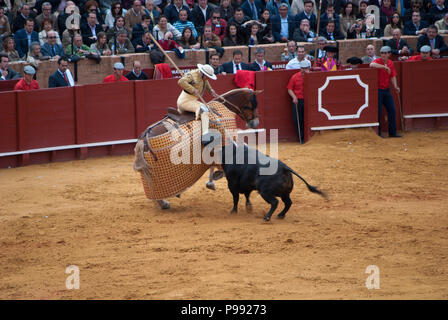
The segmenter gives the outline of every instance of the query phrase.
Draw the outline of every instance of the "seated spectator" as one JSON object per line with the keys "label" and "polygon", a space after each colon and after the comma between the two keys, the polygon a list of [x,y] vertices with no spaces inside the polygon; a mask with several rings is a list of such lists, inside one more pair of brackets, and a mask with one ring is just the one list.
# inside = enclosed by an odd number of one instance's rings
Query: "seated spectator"
{"label": "seated spectator", "polygon": [[[208,5],[208,0],[198,0],[198,3],[196,4],[191,12],[191,19],[195,26],[195,27],[199,34],[203,33],[204,26],[207,20],[211,17],[213,10],[212,6]],[[205,13],[205,18],[204,15],[204,11]]]}
{"label": "seated spectator", "polygon": [[125,20],[124,18],[119,16],[116,19],[114,27],[108,30],[106,34],[107,36],[108,41],[113,40],[117,35],[119,31],[126,31],[128,39],[129,38],[131,37],[131,33],[125,28]]}
{"label": "seated spectator", "polygon": [[347,38],[347,33],[351,26],[351,25],[355,24],[356,20],[354,5],[351,1],[348,1],[343,3],[341,12],[340,19],[341,32],[344,37]]}
{"label": "seated spectator", "polygon": [[149,16],[150,15],[144,14],[142,17],[142,22],[135,25],[132,30],[132,35],[133,43],[141,38],[144,33],[153,31],[153,25],[151,24],[151,20]]}
{"label": "seated spectator", "polygon": [[125,75],[125,77],[129,80],[147,80],[149,79],[148,75],[144,72],[142,70],[140,61],[136,60],[133,63],[133,70]]}
{"label": "seated spectator", "polygon": [[186,10],[182,9],[179,13],[179,19],[172,25],[182,34],[185,28],[187,27],[192,31],[194,38],[196,38],[197,40],[198,35],[197,31],[194,25],[191,21],[188,20],[188,14]]}
{"label": "seated spectator", "polygon": [[359,11],[357,15],[356,16],[357,19],[360,19],[365,20],[367,13],[367,8],[369,5],[369,1],[367,0],[361,0],[359,3]]}
{"label": "seated spectator", "polygon": [[243,24],[250,20],[250,18],[245,16],[243,10],[239,7],[237,7],[234,12],[234,13],[233,17],[228,20],[228,24],[234,23],[235,24],[240,28],[242,25]]}
{"label": "seated spectator", "polygon": [[250,45],[254,45],[266,43],[263,38],[263,33],[261,29],[262,28],[261,24],[257,21],[253,21],[252,23],[248,22],[247,24],[243,24],[243,27],[246,32],[246,36],[245,38],[247,39],[245,44]]}
{"label": "seated spectator", "polygon": [[261,24],[262,39],[263,43],[272,43],[274,42],[274,38],[272,32],[272,25],[270,17],[271,17],[269,10],[265,9],[264,9],[260,18],[259,21]]}
{"label": "seated spectator", "polygon": [[233,23],[229,23],[227,27],[226,37],[223,40],[223,46],[237,46],[244,45],[245,43],[245,38],[244,36],[237,25],[237,24]]}
{"label": "seated spectator", "polygon": [[406,22],[404,26],[404,34],[407,35],[418,35],[425,34],[427,29],[428,25],[426,21],[421,20],[420,13],[418,12],[413,12],[412,14],[412,18],[411,20]]}
{"label": "seated spectator", "polygon": [[250,70],[250,66],[242,61],[242,57],[243,55],[242,51],[238,50],[234,50],[233,55],[233,60],[229,62],[222,64],[222,73],[225,74],[234,74],[239,70]]}
{"label": "seated spectator", "polygon": [[105,33],[101,31],[97,35],[97,41],[90,46],[91,51],[99,56],[108,56],[112,55],[112,51],[107,42],[107,38],[106,33]]}
{"label": "seated spectator", "polygon": [[319,60],[317,64],[320,68],[321,66],[321,71],[336,71],[340,69],[340,64],[338,60],[335,57],[338,51],[336,47],[332,46],[327,46],[324,48],[326,52],[326,57],[320,63]]}
{"label": "seated spectator", "polygon": [[105,23],[108,28],[110,29],[114,27],[115,26],[115,22],[117,17],[123,17],[124,19],[124,16],[127,10],[122,7],[120,1],[114,1],[112,4],[111,9],[107,10],[106,13]]}
{"label": "seated spectator", "polygon": [[289,10],[289,14],[293,15],[292,14],[292,13],[289,7],[290,7],[289,2],[288,0],[270,0],[268,1],[266,0],[266,10],[268,10],[269,11],[271,16],[274,16],[279,14],[279,10],[278,10],[281,3],[285,3],[288,6]]}
{"label": "seated spectator", "polygon": [[417,43],[417,50],[420,51],[421,47],[428,44],[431,48],[431,56],[434,60],[434,58],[440,58],[442,53],[447,53],[448,47],[444,40],[442,36],[438,35],[438,31],[436,25],[430,25],[427,29],[426,33],[419,36]]}
{"label": "seated spectator", "polygon": [[87,25],[88,21],[88,18],[89,14],[94,13],[96,16],[96,24],[98,24],[102,27],[100,31],[104,31],[108,28],[104,21],[98,4],[95,0],[89,0],[84,4],[85,12],[81,18],[81,28],[83,28],[83,26]]}
{"label": "seated spectator", "polygon": [[212,26],[209,25],[205,25],[203,31],[204,31],[203,35],[199,37],[199,42],[201,46],[201,48],[220,48],[221,46],[221,41],[219,37],[217,35],[212,32]]}
{"label": "seated spectator", "polygon": [[290,41],[288,41],[287,46],[284,48],[284,52],[282,52],[281,57],[281,61],[289,61],[295,58],[296,56],[296,41],[292,40]]}
{"label": "seated spectator", "polygon": [[[27,4],[22,4],[20,8],[17,12],[17,15],[14,20],[12,25],[12,29],[13,33],[15,33],[24,28],[27,20],[29,19],[33,21],[34,24],[34,19],[32,13],[31,15],[31,10],[29,5]],[[33,24],[33,30],[37,32],[40,30],[37,26],[38,25]]]}
{"label": "seated spectator", "polygon": [[221,41],[225,38],[226,32],[227,24],[225,20],[221,18],[219,9],[215,8],[210,18],[210,19],[206,21],[205,25],[211,25],[212,27],[212,32],[217,35],[220,39]]}
{"label": "seated spectator", "polygon": [[[0,7],[0,43],[2,43],[5,38],[11,35],[11,30],[9,21],[8,17],[4,14],[5,12],[4,8],[2,7]],[[1,50],[1,46],[0,48]]]}
{"label": "seated spectator", "polygon": [[7,54],[8,58],[10,62],[19,61],[20,59],[20,57],[16,49],[15,48],[15,43],[14,39],[10,36],[3,39],[3,53]]}
{"label": "seated spectator", "polygon": [[39,61],[49,60],[51,58],[48,56],[44,56],[41,52],[41,47],[39,42],[35,42],[31,43],[31,48],[26,61],[27,62],[31,65],[37,70],[39,66]]}
{"label": "seated spectator", "polygon": [[[37,26],[38,29],[41,30],[44,28],[44,20],[46,19],[51,21],[52,27],[56,31],[58,31],[58,25],[57,16],[53,13],[52,12],[52,6],[50,2],[44,2],[42,5],[42,13],[35,18],[35,22]],[[43,45],[42,42],[41,45]]]}
{"label": "seated spectator", "polygon": [[37,42],[39,41],[38,37],[38,33],[34,30],[34,20],[30,18],[26,20],[25,27],[14,33],[14,39],[18,53],[21,58],[25,56],[28,52],[29,51],[31,42]]}
{"label": "seated spectator", "polygon": [[210,65],[212,66],[214,70],[214,74],[217,75],[222,73],[222,69],[220,63],[220,58],[218,53],[212,53],[209,58]]}
{"label": "seated spectator", "polygon": [[398,56],[408,56],[412,55],[413,51],[413,50],[408,44],[405,39],[404,39],[400,36],[402,36],[400,29],[397,28],[392,31],[393,38],[388,40],[385,45],[390,47],[391,49],[391,53]]}
{"label": "seated spectator", "polygon": [[[320,36],[317,41],[318,47],[317,45],[317,52],[316,51],[316,50],[312,50],[309,52],[309,56],[314,60],[318,59],[317,60],[317,61],[321,60],[325,58],[326,54],[325,48],[328,42],[326,38]],[[317,54],[317,58],[316,55],[316,53]]]}
{"label": "seated spectator", "polygon": [[44,56],[48,56],[55,60],[57,60],[61,57],[65,56],[64,50],[62,46],[62,45],[57,43],[58,36],[56,31],[48,31],[47,34],[46,42],[44,44],[41,48],[42,53]]}
{"label": "seated spectator", "polygon": [[97,21],[97,17],[95,12],[90,12],[87,16],[87,23],[83,25],[81,25],[81,34],[83,38],[83,43],[85,43],[88,47],[97,41],[97,34],[100,32],[104,31],[102,27]]}
{"label": "seated spectator", "polygon": [[296,27],[296,21],[293,16],[288,14],[288,6],[282,2],[279,9],[280,14],[271,18],[272,24],[272,31],[274,38],[276,42],[286,42],[290,39],[292,39],[294,31]]}
{"label": "seated spectator", "polygon": [[146,0],[145,3],[144,13],[148,15],[150,17],[151,21],[151,25],[154,26],[158,23],[161,14],[161,10],[158,7],[155,6],[154,1],[155,0]]}
{"label": "seated spectator", "polygon": [[332,41],[340,40],[344,39],[344,37],[335,26],[335,22],[331,20],[329,21],[328,21],[324,31],[321,34],[321,36],[325,37],[327,40]]}
{"label": "seated spectator", "polygon": [[301,62],[304,60],[309,60],[306,58],[306,54],[305,47],[302,45],[298,45],[297,48],[296,53],[296,57],[290,60],[286,66],[286,70],[296,69],[300,69]]}
{"label": "seated spectator", "polygon": [[[330,0],[332,1],[326,0],[320,0],[322,1],[321,10],[323,12],[325,12],[328,6],[333,5],[335,13],[339,13],[338,14],[341,12],[342,2],[344,1],[340,0]],[[377,0],[370,0],[370,4],[376,4],[373,2]],[[377,6],[379,6],[378,4]]]}
{"label": "seated spectator", "polygon": [[[318,14],[315,0],[292,0],[290,8],[291,13],[293,16],[297,16],[306,11],[308,16],[311,13],[313,13],[315,17]],[[306,4],[307,2],[311,2],[312,6],[311,7],[311,11],[307,11],[306,8]],[[297,22],[300,23],[301,19]]]}
{"label": "seated spectator", "polygon": [[407,9],[406,9],[403,20],[405,24],[412,19],[412,16],[413,12],[417,12],[421,14],[420,15],[421,19],[428,23],[426,18],[426,14],[425,9],[424,9],[422,0],[412,0],[411,3],[411,7]]}
{"label": "seated spectator", "polygon": [[9,61],[9,59],[7,54],[3,52],[1,53],[0,54],[0,80],[11,80],[20,79],[21,75],[17,72],[8,67]]}
{"label": "seated spectator", "polygon": [[373,14],[367,14],[366,17],[364,25],[365,25],[366,37],[367,38],[377,38],[381,37],[381,30],[383,30],[386,24],[385,22],[387,18],[380,16],[380,29],[375,28],[375,15]]}
{"label": "seated spectator", "polygon": [[438,28],[438,33],[440,34],[444,34],[448,33],[448,12],[447,12],[442,19],[435,22],[435,26]]}
{"label": "seated spectator", "polygon": [[49,88],[64,87],[68,87],[73,86],[69,79],[71,77],[71,73],[70,73],[70,77],[66,73],[69,73],[68,66],[68,59],[64,57],[58,59],[58,70],[49,77],[48,86]]}
{"label": "seated spectator", "polygon": [[364,64],[369,64],[375,60],[379,58],[376,54],[374,45],[370,44],[366,46],[366,56],[363,56],[361,59]]}
{"label": "seated spectator", "polygon": [[[188,6],[184,5],[182,0],[173,0],[171,4],[165,7],[164,12],[163,12],[169,23],[174,24],[179,18],[179,14],[181,10],[185,10],[187,14],[187,20],[191,20],[191,16],[190,11]],[[183,31],[178,30],[181,32]]]}
{"label": "seated spectator", "polygon": [[193,33],[192,29],[189,27],[185,27],[183,30],[181,38],[178,42],[184,49],[198,49],[200,48],[200,44],[194,36]]}
{"label": "seated spectator", "polygon": [[231,0],[221,0],[218,8],[220,12],[221,18],[225,19],[228,22],[230,18],[232,18],[234,15],[234,9],[231,4]]}
{"label": "seated spectator", "polygon": [[163,49],[163,50],[168,51],[174,51],[178,57],[182,59],[185,58],[185,54],[183,49],[177,42],[173,40],[173,34],[169,31],[165,33],[165,38],[163,39],[158,40],[158,42]]}
{"label": "seated spectator", "polygon": [[417,55],[411,56],[405,61],[425,61],[432,60],[431,55],[431,47],[427,45],[425,45],[420,48],[420,55]]}
{"label": "seated spectator", "polygon": [[321,33],[325,32],[326,26],[329,21],[333,20],[335,24],[335,30],[340,30],[340,18],[338,14],[335,11],[334,5],[328,4],[326,8],[325,13],[322,14],[320,18],[320,33]]}
{"label": "seated spectator", "polygon": [[[76,7],[75,3],[72,1],[66,1],[65,7],[63,12],[60,13],[57,18],[58,20],[58,31],[63,37],[63,33],[66,29],[66,22],[69,16],[73,14],[77,11],[79,11],[78,7]],[[64,43],[63,41],[63,45],[64,47]]]}
{"label": "seated spectator", "polygon": [[391,23],[393,14],[394,14],[394,9],[392,5],[392,1],[390,0],[382,0],[381,3],[380,11],[380,15],[384,16],[385,18],[385,23],[387,24]]}
{"label": "seated spectator", "polygon": [[[261,14],[261,10],[263,9],[263,5],[261,1],[259,0],[245,0],[241,6],[241,9],[243,9],[244,14],[253,20],[258,20],[258,19]],[[288,11],[289,9],[289,4],[287,7]]]}
{"label": "seated spectator", "polygon": [[264,60],[265,56],[265,49],[258,47],[260,48],[256,48],[255,53],[255,61],[250,66],[250,70],[255,71],[265,71],[272,70],[273,68],[271,63]]}
{"label": "seated spectator", "polygon": [[435,5],[433,4],[429,10],[428,17],[428,23],[433,24],[437,21],[441,19],[448,13],[448,9],[446,5],[445,4],[445,0],[435,0],[436,4]]}
{"label": "seated spectator", "polygon": [[118,62],[114,64],[114,73],[105,77],[103,81],[103,83],[119,82],[124,81],[130,81],[125,77],[123,76],[123,72],[124,68],[123,64],[119,62]]}
{"label": "seated spectator", "polygon": [[[314,32],[315,34],[317,27],[317,18],[316,14],[317,14],[315,6],[314,0],[304,0],[304,7],[303,11],[300,11],[300,13],[295,14],[295,20],[296,18],[298,24],[300,25],[301,21],[305,19],[309,21],[310,26],[310,30]],[[294,7],[294,1],[292,7],[293,9]],[[292,10],[294,15],[295,10]],[[296,1],[300,1],[302,0],[298,0]]]}
{"label": "seated spectator", "polygon": [[144,12],[142,9],[142,5],[140,0],[134,0],[133,3],[132,8],[127,11],[125,15],[125,27],[129,33],[131,33],[133,28],[136,24],[141,23],[141,19]]}
{"label": "seated spectator", "polygon": [[75,35],[79,34],[80,36],[80,30],[79,26],[75,25],[72,25],[72,29],[71,30],[67,29],[65,29],[62,35],[62,45],[65,51],[67,49],[68,45],[70,45],[71,44],[73,40]]}
{"label": "seated spectator", "polygon": [[311,42],[315,39],[315,34],[310,30],[310,26],[309,21],[310,20],[304,19],[300,22],[300,26],[294,32],[293,36],[293,40],[296,42]]}
{"label": "seated spectator", "polygon": [[392,30],[399,28],[402,34],[404,31],[402,20],[398,12],[394,12],[394,13],[392,16],[391,22],[388,24],[386,26],[383,33],[384,37],[391,37],[392,35]]}
{"label": "seated spectator", "polygon": [[135,52],[138,53],[149,52],[153,49],[154,45],[151,41],[151,39],[150,32],[145,32],[142,36],[138,41],[136,41],[134,46],[135,48]]}
{"label": "seated spectator", "polygon": [[84,44],[83,43],[82,36],[79,34],[75,34],[73,38],[73,44],[69,44],[66,49],[65,52],[67,56],[78,55],[76,56],[82,57],[86,57],[87,55],[92,53],[92,52],[89,47]]}
{"label": "seated spectator", "polygon": [[159,20],[159,22],[153,29],[153,33],[154,37],[156,40],[165,39],[165,33],[170,32],[171,32],[176,40],[180,39],[181,35],[181,33],[169,23],[166,17],[162,15]]}
{"label": "seated spectator", "polygon": [[355,23],[356,24],[352,24],[349,29],[347,35],[347,39],[357,39],[366,38],[366,28],[362,19],[357,19]]}
{"label": "seated spectator", "polygon": [[127,35],[127,31],[123,30],[117,32],[116,42],[114,39],[111,39],[108,44],[114,54],[124,54],[135,53],[135,49],[131,42],[128,38]]}
{"label": "seated spectator", "polygon": [[46,42],[48,37],[48,33],[54,31],[56,36],[56,43],[60,45],[62,45],[62,43],[58,33],[53,29],[53,24],[52,20],[45,18],[42,23],[43,24],[43,28],[41,32],[39,32],[39,41],[42,47]]}
{"label": "seated spectator", "polygon": [[38,82],[35,80],[33,78],[36,72],[34,68],[33,67],[28,65],[24,67],[24,73],[23,78],[18,81],[14,86],[14,90],[35,90],[40,89]]}

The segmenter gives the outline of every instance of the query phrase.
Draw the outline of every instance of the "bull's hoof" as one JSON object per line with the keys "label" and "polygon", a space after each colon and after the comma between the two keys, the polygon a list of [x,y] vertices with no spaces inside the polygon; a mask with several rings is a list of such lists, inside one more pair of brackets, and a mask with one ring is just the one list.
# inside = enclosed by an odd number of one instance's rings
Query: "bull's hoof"
{"label": "bull's hoof", "polygon": [[216,190],[215,185],[216,184],[212,181],[210,181],[206,183],[206,187],[211,190],[215,191]]}
{"label": "bull's hoof", "polygon": [[232,209],[230,212],[230,214],[236,214],[237,213],[237,209]]}
{"label": "bull's hoof", "polygon": [[161,208],[161,209],[165,210],[170,208],[170,203],[167,201],[163,200],[159,200],[157,201],[159,205]]}
{"label": "bull's hoof", "polygon": [[252,204],[246,204],[246,211],[250,213],[253,211],[253,207]]}
{"label": "bull's hoof", "polygon": [[268,216],[266,216],[262,219],[266,222],[270,221],[271,218]]}
{"label": "bull's hoof", "polygon": [[276,218],[280,219],[284,219],[285,218],[285,214],[280,214],[276,216],[278,217]]}

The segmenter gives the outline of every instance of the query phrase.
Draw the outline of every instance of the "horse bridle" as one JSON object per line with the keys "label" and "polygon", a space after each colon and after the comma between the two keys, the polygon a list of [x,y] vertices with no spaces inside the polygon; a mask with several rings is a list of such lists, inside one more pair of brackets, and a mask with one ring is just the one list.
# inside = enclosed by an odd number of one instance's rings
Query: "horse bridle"
{"label": "horse bridle", "polygon": [[[244,121],[248,122],[254,119],[248,119],[245,114],[241,109],[241,108],[236,105],[232,103],[226,99],[221,95],[216,98],[217,99],[223,99],[221,100],[225,103],[227,103],[237,109],[240,114],[243,118]],[[254,118],[256,118],[255,116]],[[255,114],[256,116],[256,113]]]}

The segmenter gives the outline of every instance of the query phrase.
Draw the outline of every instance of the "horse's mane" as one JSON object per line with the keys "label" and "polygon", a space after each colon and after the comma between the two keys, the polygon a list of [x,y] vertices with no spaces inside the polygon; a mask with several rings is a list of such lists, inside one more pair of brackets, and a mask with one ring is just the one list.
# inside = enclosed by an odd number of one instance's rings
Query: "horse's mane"
{"label": "horse's mane", "polygon": [[[238,89],[233,89],[227,92],[222,95],[224,97],[228,97],[230,95],[235,95],[239,93],[242,93],[253,92],[253,90],[248,88],[236,88]],[[218,100],[219,100],[219,98],[218,99],[214,99],[211,101]]]}

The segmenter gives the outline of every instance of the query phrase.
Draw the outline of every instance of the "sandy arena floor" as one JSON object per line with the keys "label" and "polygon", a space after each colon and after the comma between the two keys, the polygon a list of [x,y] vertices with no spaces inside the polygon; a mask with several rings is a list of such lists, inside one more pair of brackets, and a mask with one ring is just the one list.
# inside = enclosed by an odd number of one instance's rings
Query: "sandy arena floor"
{"label": "sandy arena floor", "polygon": [[[280,143],[280,158],[297,171],[311,184],[319,186],[330,195],[329,203],[309,192],[298,178],[291,196],[294,203],[285,220],[275,219],[266,224],[261,219],[269,207],[256,192],[252,195],[254,211],[247,213],[241,200],[239,214],[231,215],[232,198],[224,179],[217,182],[217,192],[205,189],[206,175],[179,199],[171,199],[172,210],[163,211],[145,198],[139,175],[132,170],[133,156],[100,158],[0,170],[0,299],[7,299],[383,299],[448,299],[448,131],[409,133],[402,139],[381,139],[368,129],[325,133],[315,136],[308,144]],[[66,290],[66,268],[71,264],[80,268],[80,290]],[[377,265],[380,271],[380,289],[368,290],[365,285],[368,265]]]}

